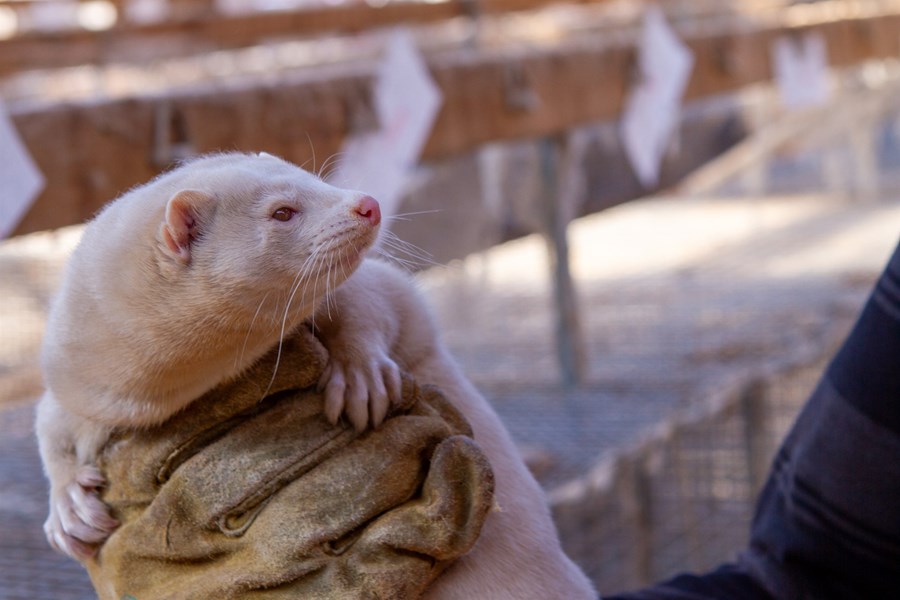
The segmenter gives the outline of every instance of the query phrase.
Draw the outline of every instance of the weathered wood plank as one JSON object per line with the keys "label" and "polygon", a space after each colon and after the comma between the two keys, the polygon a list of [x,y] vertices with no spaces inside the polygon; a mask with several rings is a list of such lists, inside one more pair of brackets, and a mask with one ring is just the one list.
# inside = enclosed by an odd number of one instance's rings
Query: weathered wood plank
{"label": "weathered wood plank", "polygon": [[[133,60],[182,56],[205,51],[247,47],[271,40],[356,32],[391,26],[433,23],[461,16],[490,15],[541,8],[565,0],[449,0],[436,3],[410,2],[394,2],[378,7],[361,2],[341,5],[230,15],[209,12],[201,16],[189,13],[182,17],[151,24],[134,24],[121,19],[113,29],[101,32],[78,30],[49,32],[31,31],[0,42],[0,76],[24,70],[54,68],[84,64],[104,64]],[[568,4],[591,4],[605,2],[609,0],[569,0]]]}
{"label": "weathered wood plank", "polygon": [[[16,109],[13,116],[26,143],[48,180],[48,186],[18,228],[18,233],[61,226],[85,219],[106,201],[161,169],[155,134],[160,114],[167,114],[173,132],[196,153],[224,149],[269,150],[301,164],[311,159],[313,147],[319,163],[339,148],[343,138],[354,129],[353,115],[367,91],[369,73],[312,69],[277,80],[262,79],[226,89],[219,85],[167,96],[66,104],[44,109]],[[488,141],[551,135],[590,121],[617,117],[633,74],[634,48],[627,35],[610,40],[597,36],[526,49],[483,51],[464,49],[428,57],[430,68],[446,99],[423,155],[428,160],[468,151]],[[881,2],[881,10],[850,17],[827,10],[828,3],[803,6],[806,17],[799,26],[788,20],[751,24],[741,21],[723,24],[711,33],[686,34],[685,41],[696,54],[696,68],[686,94],[691,99],[736,89],[771,78],[769,48],[774,37],[815,29],[825,36],[832,66],[850,65],[868,58],[900,55],[900,2]],[[538,102],[529,108],[510,100],[514,81],[524,81]],[[510,70],[520,70],[519,76],[509,77]]]}

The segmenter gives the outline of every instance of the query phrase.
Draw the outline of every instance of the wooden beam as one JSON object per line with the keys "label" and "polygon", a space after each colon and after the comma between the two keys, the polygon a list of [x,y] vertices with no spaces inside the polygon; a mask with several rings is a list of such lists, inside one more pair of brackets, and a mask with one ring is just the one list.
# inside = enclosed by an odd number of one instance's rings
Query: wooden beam
{"label": "wooden beam", "polygon": [[[433,158],[466,151],[491,140],[549,135],[588,121],[613,118],[619,115],[633,75],[636,48],[628,42],[609,42],[593,39],[519,53],[507,52],[489,56],[468,57],[457,54],[432,60],[432,71],[444,94],[445,102],[425,151],[426,157]],[[687,100],[733,91],[772,78],[770,48],[776,37],[816,30],[826,39],[829,64],[833,67],[849,66],[870,58],[900,56],[900,8],[895,4],[892,10],[869,15],[837,20],[826,10],[809,11],[802,25],[790,25],[785,22],[756,25],[751,28],[740,21],[711,33],[700,33],[683,39],[695,55],[694,70],[686,92]],[[532,110],[518,110],[507,103],[509,69],[518,69],[538,100]]]}
{"label": "wooden beam", "polygon": [[[172,147],[200,152],[226,149],[267,150],[302,164],[311,159],[313,147],[319,163],[339,149],[342,139],[356,127],[354,115],[368,105],[370,69],[336,71],[312,68],[275,82],[265,79],[224,88],[221,84],[168,96],[71,103],[44,108],[14,107],[12,118],[49,183],[19,227],[17,233],[62,226],[84,220],[107,201],[137,183],[148,179],[161,169],[159,131],[170,132]],[[612,40],[594,36],[528,49],[481,50],[462,49],[429,57],[430,70],[444,95],[444,103],[424,153],[428,160],[465,152],[489,141],[552,135],[587,122],[618,117],[631,78],[635,50],[627,35]],[[900,56],[900,2],[880,2],[880,10],[848,17],[827,9],[828,2],[797,6],[805,13],[787,12],[783,21],[751,24],[737,20],[711,32],[681,33],[696,56],[696,67],[686,94],[691,99],[729,91],[771,78],[769,48],[776,37],[815,29],[826,38],[830,65],[841,67],[875,57]],[[523,85],[536,102],[519,103]]]}
{"label": "wooden beam", "polygon": [[[825,104],[785,112],[763,125],[759,129],[712,161],[699,168],[679,182],[675,191],[678,195],[693,196],[714,194],[728,182],[751,169],[765,164],[788,145],[804,148],[821,148],[833,143],[838,136],[847,137],[849,132],[872,131],[871,124],[879,115],[883,115],[900,92],[900,76],[891,75],[877,91],[870,89],[852,90],[832,99]],[[864,184],[866,179],[872,179],[872,173],[853,165],[854,175],[864,173],[859,183]]]}
{"label": "wooden beam", "polygon": [[[352,33],[390,26],[434,23],[457,17],[484,16],[540,8],[566,0],[447,0],[435,3],[415,2],[393,2],[377,7],[362,2],[288,10],[259,12],[239,15],[226,15],[210,12],[202,16],[192,15],[152,24],[136,24],[125,21],[122,17],[114,28],[101,32],[78,30],[48,32],[30,31],[0,42],[0,76],[25,70],[57,68],[85,64],[102,64],[177,57],[208,51],[246,47],[277,39],[291,39],[340,33]],[[590,4],[606,2],[610,0],[570,0],[568,4]]]}

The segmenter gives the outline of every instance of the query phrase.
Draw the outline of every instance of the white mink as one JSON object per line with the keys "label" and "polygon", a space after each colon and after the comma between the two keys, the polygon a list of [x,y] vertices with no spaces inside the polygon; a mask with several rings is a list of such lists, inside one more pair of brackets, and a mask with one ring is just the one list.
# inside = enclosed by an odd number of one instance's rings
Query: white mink
{"label": "white mink", "polygon": [[[357,429],[379,424],[399,391],[399,370],[409,371],[420,383],[435,384],[466,416],[495,473],[495,510],[489,514],[477,544],[438,578],[425,596],[443,599],[576,599],[597,597],[589,581],[563,552],[542,491],[528,470],[495,412],[461,372],[440,340],[431,318],[411,279],[395,267],[362,256],[377,237],[377,202],[357,192],[338,190],[293,165],[267,155],[224,154],[196,161],[131,192],[105,209],[87,228],[84,240],[73,257],[49,322],[43,360],[48,389],[38,408],[38,437],[51,487],[51,513],[44,527],[52,544],[75,557],[89,556],[117,525],[95,491],[105,481],[92,462],[111,428],[158,424],[219,383],[240,373],[314,312],[329,291],[328,309],[315,313],[316,330],[331,355],[323,380],[326,416],[334,422],[344,412]],[[296,211],[286,222],[272,218],[284,206]]]}
{"label": "white mink", "polygon": [[[338,303],[343,292],[334,290],[357,268],[378,234],[381,213],[376,200],[361,193],[335,188],[300,168],[272,156],[229,153],[200,158],[131,191],[106,206],[85,228],[83,238],[67,264],[61,287],[51,307],[41,357],[46,390],[38,405],[36,428],[41,455],[50,484],[50,513],[44,526],[50,545],[80,561],[91,556],[117,525],[97,493],[105,481],[94,462],[113,428],[138,428],[159,424],[217,385],[240,374],[310,316],[330,291]],[[400,388],[399,369],[374,339],[364,363],[355,363],[338,335],[322,339],[329,351],[328,371],[335,377],[352,377],[357,384],[340,398],[331,392],[328,415],[335,421],[343,410],[357,429],[379,424]]]}

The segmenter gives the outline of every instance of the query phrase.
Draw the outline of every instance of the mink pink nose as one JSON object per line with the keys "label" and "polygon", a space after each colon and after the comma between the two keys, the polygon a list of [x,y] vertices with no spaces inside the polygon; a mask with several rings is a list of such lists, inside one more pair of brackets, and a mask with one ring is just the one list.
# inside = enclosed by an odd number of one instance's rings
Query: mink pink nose
{"label": "mink pink nose", "polygon": [[375,199],[370,196],[363,196],[358,202],[354,209],[356,213],[369,222],[370,226],[377,226],[381,220],[381,213],[379,204]]}

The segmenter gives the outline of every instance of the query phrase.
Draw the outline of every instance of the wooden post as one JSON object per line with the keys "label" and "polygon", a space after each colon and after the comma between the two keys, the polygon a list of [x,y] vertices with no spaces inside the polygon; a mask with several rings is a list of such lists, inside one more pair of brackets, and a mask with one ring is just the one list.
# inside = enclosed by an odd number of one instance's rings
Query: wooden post
{"label": "wooden post", "polygon": [[540,142],[542,197],[544,208],[544,235],[547,243],[554,292],[557,352],[562,382],[565,388],[576,387],[584,381],[585,352],[574,283],[570,272],[567,227],[572,214],[567,208],[567,200],[571,200],[576,190],[570,178],[581,165],[572,163],[579,153],[573,152],[571,147],[561,135],[545,138]]}

